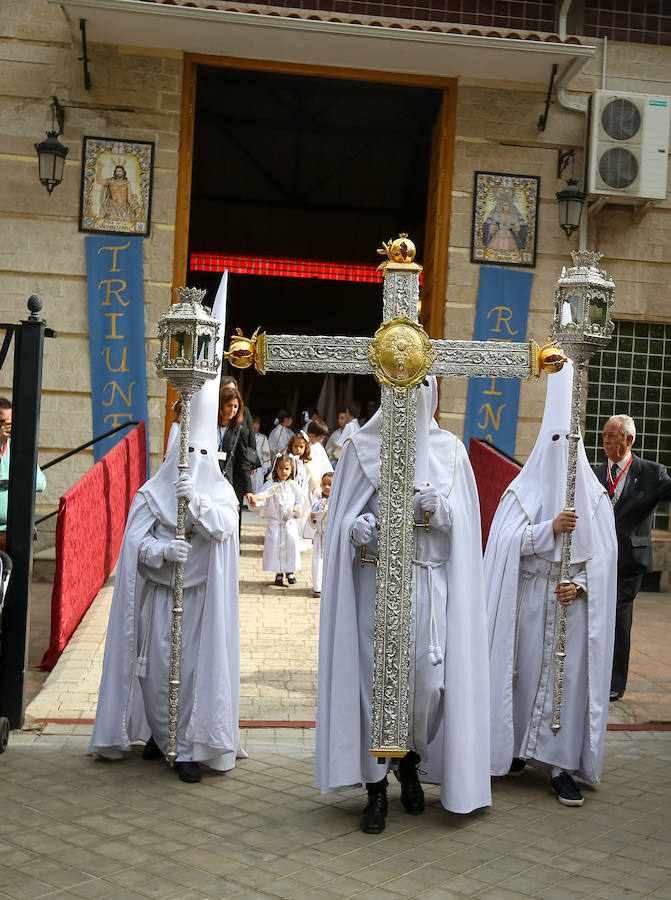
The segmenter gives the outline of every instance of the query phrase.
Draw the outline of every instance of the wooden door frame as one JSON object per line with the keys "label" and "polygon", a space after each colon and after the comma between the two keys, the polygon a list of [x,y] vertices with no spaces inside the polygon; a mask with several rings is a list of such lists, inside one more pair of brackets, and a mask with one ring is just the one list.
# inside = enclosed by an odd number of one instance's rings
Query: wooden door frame
{"label": "wooden door frame", "polygon": [[[436,217],[436,227],[440,235],[436,256],[438,265],[434,265],[431,298],[432,304],[426,319],[430,337],[443,338],[449,235],[456,126],[457,79],[352,68],[345,68],[230,57],[217,57],[204,54],[185,53],[183,59],[183,81],[179,140],[172,297],[174,302],[174,288],[185,285],[188,272],[188,251],[195,114],[197,67],[226,68],[349,80],[433,88],[443,90],[443,109],[447,111],[447,134],[443,136],[447,143]],[[177,396],[169,386],[166,401],[165,441],[171,425],[170,409]],[[436,298],[444,300],[436,304]]]}

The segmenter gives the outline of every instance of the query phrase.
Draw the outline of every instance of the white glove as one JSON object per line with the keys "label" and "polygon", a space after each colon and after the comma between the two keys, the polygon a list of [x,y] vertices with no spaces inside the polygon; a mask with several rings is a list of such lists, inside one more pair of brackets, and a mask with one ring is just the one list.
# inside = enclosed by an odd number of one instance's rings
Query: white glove
{"label": "white glove", "polygon": [[424,512],[434,513],[438,507],[439,497],[439,492],[433,485],[426,483],[421,486],[419,490],[419,499],[420,509]]}
{"label": "white glove", "polygon": [[360,547],[369,542],[373,536],[375,529],[376,521],[372,513],[365,513],[355,519],[351,529],[351,541],[354,546]]}
{"label": "white glove", "polygon": [[190,502],[194,497],[196,493],[192,478],[188,473],[179,474],[177,481],[175,482],[176,494],[178,498],[186,498],[187,502]]}
{"label": "white glove", "polygon": [[163,549],[164,558],[169,561],[185,563],[191,548],[191,546],[186,540],[174,539],[166,544]]}

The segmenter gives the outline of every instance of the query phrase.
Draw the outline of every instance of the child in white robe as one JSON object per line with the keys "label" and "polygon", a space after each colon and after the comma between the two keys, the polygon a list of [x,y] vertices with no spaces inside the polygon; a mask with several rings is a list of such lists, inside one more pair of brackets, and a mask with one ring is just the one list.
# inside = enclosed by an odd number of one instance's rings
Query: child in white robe
{"label": "child in white robe", "polygon": [[296,584],[295,572],[300,570],[300,533],[297,524],[309,503],[307,497],[295,481],[295,460],[287,454],[278,454],[274,461],[271,478],[262,492],[249,498],[251,508],[260,512],[268,521],[264,539],[263,564],[264,571],[276,572],[275,586],[283,586],[283,578],[286,574],[288,585]]}
{"label": "child in white robe", "polygon": [[[320,487],[320,479],[316,477],[312,469],[312,460],[310,448],[306,435],[302,432],[296,432],[291,438],[285,451],[294,459],[296,467],[295,472],[295,478],[296,482],[306,496],[308,501],[307,506],[298,524],[299,535],[303,535],[311,503]],[[309,549],[309,542],[301,538],[299,549],[303,551]]]}
{"label": "child in white robe", "polygon": [[261,464],[260,468],[254,471],[251,476],[252,486],[252,493],[259,493],[262,489],[268,473],[270,469],[271,459],[271,453],[268,438],[260,432],[260,419],[257,415],[252,418],[254,430],[257,454]]}
{"label": "child in white robe", "polygon": [[313,596],[319,597],[321,593],[323,562],[323,543],[326,526],[327,508],[333,476],[332,471],[322,474],[320,495],[313,503],[304,531],[304,537],[311,537],[313,544],[312,568]]}

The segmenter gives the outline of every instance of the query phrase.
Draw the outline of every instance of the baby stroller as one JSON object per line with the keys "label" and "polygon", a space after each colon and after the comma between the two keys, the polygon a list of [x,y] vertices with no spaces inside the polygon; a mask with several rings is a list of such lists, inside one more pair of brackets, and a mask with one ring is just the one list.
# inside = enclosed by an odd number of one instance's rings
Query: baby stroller
{"label": "baby stroller", "polygon": [[[2,629],[1,624],[2,612],[8,584],[11,573],[12,565],[10,557],[4,552],[0,550],[0,633]],[[0,753],[4,752],[7,746],[9,735],[9,721],[6,717],[0,716]]]}

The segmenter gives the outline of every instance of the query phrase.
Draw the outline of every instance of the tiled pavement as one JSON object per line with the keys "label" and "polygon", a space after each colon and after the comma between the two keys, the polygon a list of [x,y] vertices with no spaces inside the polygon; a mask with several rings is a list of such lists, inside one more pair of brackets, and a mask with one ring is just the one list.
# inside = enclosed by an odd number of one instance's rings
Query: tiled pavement
{"label": "tiled pavement", "polygon": [[[494,807],[466,817],[447,814],[439,804],[435,787],[427,790],[427,812],[415,818],[404,814],[398,802],[398,786],[393,783],[387,829],[381,836],[363,835],[357,827],[363,792],[356,790],[321,797],[312,786],[313,728],[244,728],[243,739],[250,756],[225,776],[207,775],[200,785],[183,785],[163,762],[143,762],[140,747],[121,763],[97,762],[85,756],[101,661],[102,640],[110,589],[104,589],[29,712],[52,721],[33,732],[12,735],[6,753],[0,756],[0,897],[183,898],[295,898],[321,900],[348,897],[430,900],[454,897],[523,898],[671,898],[671,731],[609,731],[602,786],[585,789],[586,803],[582,809],[566,809],[558,805],[539,771],[494,782]],[[314,719],[318,601],[312,599],[307,568],[295,590],[271,588],[259,565],[261,527],[245,523],[242,557],[242,719],[289,722]],[[631,683],[623,702],[611,705],[612,718],[631,724],[671,718],[668,598],[645,595],[637,610]],[[79,724],[54,723],[58,718],[76,720]]]}

